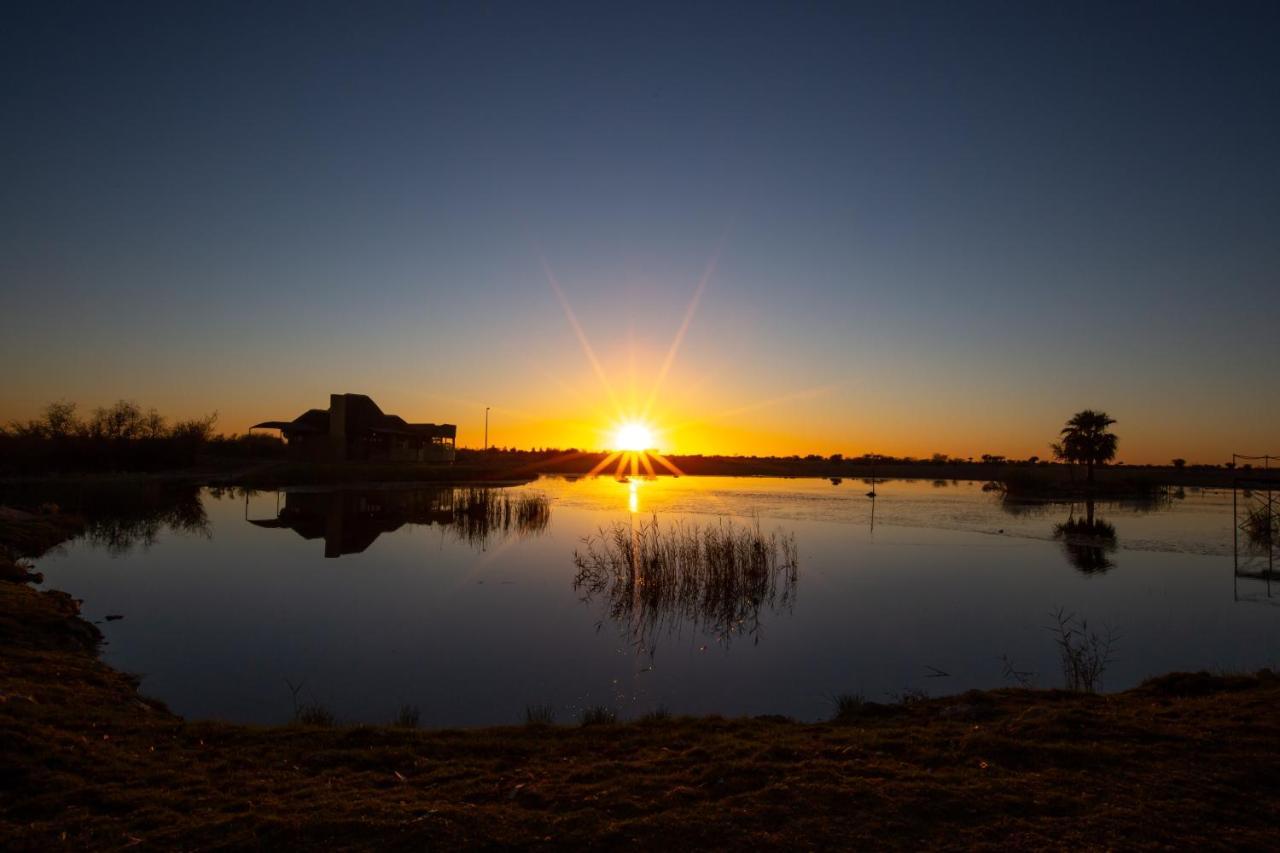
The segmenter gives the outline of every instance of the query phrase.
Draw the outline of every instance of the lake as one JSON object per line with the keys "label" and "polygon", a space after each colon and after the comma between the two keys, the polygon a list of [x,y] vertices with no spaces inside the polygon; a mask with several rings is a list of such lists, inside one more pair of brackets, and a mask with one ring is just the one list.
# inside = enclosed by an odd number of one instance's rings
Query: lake
{"label": "lake", "polygon": [[[1103,686],[1116,691],[1172,669],[1250,670],[1280,662],[1280,589],[1235,568],[1232,490],[1187,490],[1145,502],[1013,503],[976,481],[893,481],[877,483],[874,501],[864,481],[694,477],[619,480],[551,478],[499,489],[431,488],[266,491],[174,489],[150,500],[107,500],[85,509],[93,520],[89,533],[39,561],[48,585],[84,599],[84,614],[106,633],[105,661],[142,677],[142,690],[187,717],[274,724],[290,720],[295,700],[323,704],[343,722],[388,723],[402,705],[417,705],[425,726],[518,724],[529,706],[551,706],[564,723],[591,706],[609,706],[624,720],[661,707],[678,714],[785,715],[808,720],[830,717],[834,694],[855,693],[875,702],[1012,685],[1061,686],[1063,676],[1051,626],[1060,607],[1116,638]],[[670,596],[583,578],[589,537],[637,530],[656,521],[665,530],[733,524],[795,543],[795,571],[772,567],[755,587],[731,578],[693,579]]]}

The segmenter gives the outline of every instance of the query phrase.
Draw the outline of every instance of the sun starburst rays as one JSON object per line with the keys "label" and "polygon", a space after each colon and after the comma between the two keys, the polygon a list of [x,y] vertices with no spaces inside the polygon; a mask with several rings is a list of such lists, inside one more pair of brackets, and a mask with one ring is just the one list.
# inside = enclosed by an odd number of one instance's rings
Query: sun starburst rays
{"label": "sun starburst rays", "polygon": [[592,477],[612,468],[618,478],[641,475],[656,476],[653,460],[675,476],[681,473],[675,465],[658,453],[655,446],[658,430],[651,425],[650,414],[696,312],[706,285],[714,270],[719,253],[718,248],[699,281],[681,322],[645,400],[643,408],[639,407],[637,356],[634,338],[628,341],[628,388],[630,405],[624,409],[606,372],[561,285],[546,259],[542,259],[543,270],[586,359],[614,412],[613,426],[607,440],[611,451],[589,473]]}
{"label": "sun starburst rays", "polygon": [[[665,472],[680,476],[680,469],[656,449],[660,439],[667,440],[690,425],[739,415],[751,411],[827,392],[830,388],[820,386],[730,408],[716,415],[705,415],[681,425],[662,424],[655,412],[660,410],[660,398],[698,311],[709,283],[715,275],[724,242],[723,237],[711,255],[691,294],[678,326],[645,395],[639,395],[639,360],[634,336],[626,336],[625,391],[628,403],[624,406],[559,281],[544,256],[540,259],[548,282],[578,343],[589,368],[598,382],[607,405],[603,411],[591,404],[601,422],[608,425],[601,434],[602,442],[610,451],[588,472],[591,477],[607,472],[618,478],[655,475]],[[574,395],[590,404],[596,398],[570,387]],[[567,387],[568,383],[556,376],[557,383]]]}

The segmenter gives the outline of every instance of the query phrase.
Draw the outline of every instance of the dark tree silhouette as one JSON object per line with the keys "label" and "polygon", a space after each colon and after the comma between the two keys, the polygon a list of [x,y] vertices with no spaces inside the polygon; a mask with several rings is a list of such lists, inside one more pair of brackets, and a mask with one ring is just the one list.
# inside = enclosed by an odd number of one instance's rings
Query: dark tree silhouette
{"label": "dark tree silhouette", "polygon": [[1118,437],[1106,429],[1117,422],[1105,413],[1087,409],[1075,414],[1061,431],[1061,441],[1052,445],[1055,456],[1068,462],[1085,464],[1089,483],[1094,482],[1094,466],[1105,464],[1116,456]]}

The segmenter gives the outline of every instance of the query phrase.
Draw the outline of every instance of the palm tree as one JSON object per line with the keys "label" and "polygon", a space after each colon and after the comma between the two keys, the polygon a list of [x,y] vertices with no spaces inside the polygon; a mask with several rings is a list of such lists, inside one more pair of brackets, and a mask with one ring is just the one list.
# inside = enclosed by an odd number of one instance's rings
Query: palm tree
{"label": "palm tree", "polygon": [[1075,414],[1061,431],[1062,441],[1051,445],[1056,457],[1072,463],[1082,462],[1086,465],[1087,480],[1091,485],[1094,480],[1094,467],[1105,463],[1116,457],[1118,437],[1106,429],[1117,421],[1103,412],[1086,409]]}

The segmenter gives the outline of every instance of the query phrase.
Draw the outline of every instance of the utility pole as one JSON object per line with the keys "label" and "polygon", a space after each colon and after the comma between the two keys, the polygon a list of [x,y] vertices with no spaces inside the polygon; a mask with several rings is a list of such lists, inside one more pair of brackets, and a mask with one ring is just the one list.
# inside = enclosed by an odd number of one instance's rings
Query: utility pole
{"label": "utility pole", "polygon": [[485,410],[484,443],[484,450],[487,452],[489,448],[488,431],[489,415],[490,407],[486,407]]}

